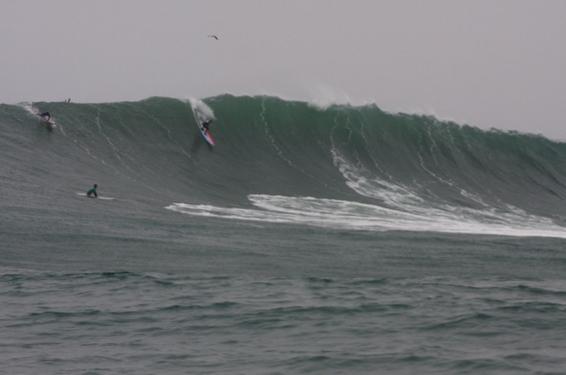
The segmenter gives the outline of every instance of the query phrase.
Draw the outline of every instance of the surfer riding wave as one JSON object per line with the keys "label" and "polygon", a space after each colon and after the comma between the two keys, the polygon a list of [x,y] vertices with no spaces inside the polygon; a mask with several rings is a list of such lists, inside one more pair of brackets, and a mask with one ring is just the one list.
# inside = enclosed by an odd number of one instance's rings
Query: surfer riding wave
{"label": "surfer riding wave", "polygon": [[203,102],[197,99],[190,99],[190,103],[192,112],[197,126],[202,136],[207,144],[211,147],[215,146],[215,142],[210,129],[212,123],[215,119],[214,114],[210,108]]}
{"label": "surfer riding wave", "polygon": [[201,124],[205,134],[209,131],[209,128],[212,122],[212,120],[206,120],[201,123],[203,124]]}

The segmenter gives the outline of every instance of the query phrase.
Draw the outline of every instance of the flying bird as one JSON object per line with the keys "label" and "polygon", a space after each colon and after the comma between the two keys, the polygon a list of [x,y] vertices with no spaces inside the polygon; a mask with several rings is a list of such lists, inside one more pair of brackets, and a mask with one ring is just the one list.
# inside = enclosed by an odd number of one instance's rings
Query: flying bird
{"label": "flying bird", "polygon": [[212,38],[216,40],[219,40],[219,37],[216,35],[212,34],[207,36],[210,38]]}

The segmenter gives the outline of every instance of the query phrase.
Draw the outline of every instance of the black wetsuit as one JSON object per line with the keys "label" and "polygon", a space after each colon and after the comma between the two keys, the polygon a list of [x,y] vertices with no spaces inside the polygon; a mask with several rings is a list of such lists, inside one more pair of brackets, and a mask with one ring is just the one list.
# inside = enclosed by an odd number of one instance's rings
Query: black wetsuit
{"label": "black wetsuit", "polygon": [[86,193],[87,197],[92,197],[93,195],[96,199],[98,197],[97,195],[96,188],[94,187],[92,188]]}

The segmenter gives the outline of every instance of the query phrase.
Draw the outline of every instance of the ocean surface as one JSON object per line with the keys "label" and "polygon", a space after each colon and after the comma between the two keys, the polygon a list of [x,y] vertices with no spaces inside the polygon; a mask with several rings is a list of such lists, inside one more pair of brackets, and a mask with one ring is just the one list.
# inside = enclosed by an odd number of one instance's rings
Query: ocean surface
{"label": "ocean surface", "polygon": [[[276,98],[223,95],[202,100],[151,98],[143,101],[98,104],[25,103],[0,107],[0,374],[566,374],[566,144],[535,135],[480,129],[424,116],[386,113],[374,105],[358,107],[335,105],[324,107]],[[218,145],[211,150],[200,135],[195,120],[195,111],[215,119],[210,129]],[[50,111],[58,127],[49,132],[35,114]],[[96,182],[101,200],[81,197]]]}

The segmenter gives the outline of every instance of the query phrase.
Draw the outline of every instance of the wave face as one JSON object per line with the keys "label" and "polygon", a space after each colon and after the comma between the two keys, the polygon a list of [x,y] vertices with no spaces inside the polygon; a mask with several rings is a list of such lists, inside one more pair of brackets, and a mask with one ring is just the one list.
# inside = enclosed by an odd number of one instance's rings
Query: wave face
{"label": "wave face", "polygon": [[[543,137],[463,126],[425,116],[386,113],[375,106],[354,107],[337,105],[321,108],[302,102],[286,101],[272,97],[237,97],[225,95],[203,100],[184,101],[166,98],[151,98],[144,101],[100,104],[38,103],[32,105],[0,105],[0,153],[2,160],[0,189],[9,207],[16,208],[25,201],[26,206],[45,207],[45,197],[56,199],[58,208],[65,208],[64,195],[83,190],[96,181],[101,192],[129,202],[135,208],[151,207],[166,208],[170,214],[215,217],[224,219],[296,224],[347,230],[399,230],[525,236],[566,237],[564,200],[566,196],[566,144],[551,141]],[[211,127],[217,146],[210,151],[199,134],[192,111],[197,108],[216,119]],[[43,129],[33,111],[51,111],[58,127],[51,133]]]}

